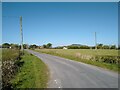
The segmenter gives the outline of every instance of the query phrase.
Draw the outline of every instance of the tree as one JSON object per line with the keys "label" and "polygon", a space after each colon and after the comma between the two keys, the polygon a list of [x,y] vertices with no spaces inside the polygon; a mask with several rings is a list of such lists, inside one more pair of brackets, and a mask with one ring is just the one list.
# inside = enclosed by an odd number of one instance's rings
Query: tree
{"label": "tree", "polygon": [[116,49],[116,45],[111,45],[110,49]]}
{"label": "tree", "polygon": [[48,47],[44,44],[43,47],[44,48]]}
{"label": "tree", "polygon": [[10,44],[10,47],[13,49],[19,49],[19,45],[17,44]]}
{"label": "tree", "polygon": [[102,49],[103,48],[103,44],[98,44],[97,47],[98,49]]}
{"label": "tree", "polygon": [[71,45],[66,47],[68,47],[68,49],[90,49],[90,47],[86,45],[76,46],[78,45]]}
{"label": "tree", "polygon": [[52,46],[51,42],[50,44],[49,42],[46,46],[48,47],[46,48],[51,48]]}
{"label": "tree", "polygon": [[59,47],[55,47],[54,49],[63,49],[63,46],[57,46]]}
{"label": "tree", "polygon": [[32,46],[31,44],[29,48],[32,49],[36,49],[38,46],[34,44]]}
{"label": "tree", "polygon": [[23,44],[23,48],[26,49],[28,48],[28,44]]}
{"label": "tree", "polygon": [[90,47],[85,45],[83,45],[79,47],[81,48],[79,49],[90,49]]}
{"label": "tree", "polygon": [[104,45],[103,48],[104,49],[109,49],[109,46],[108,45]]}
{"label": "tree", "polygon": [[120,45],[118,45],[118,49],[120,49]]}
{"label": "tree", "polygon": [[66,47],[69,49],[80,49],[78,48],[80,47],[71,45]]}
{"label": "tree", "polygon": [[8,43],[3,43],[2,46],[2,48],[9,48],[10,46],[10,44]]}

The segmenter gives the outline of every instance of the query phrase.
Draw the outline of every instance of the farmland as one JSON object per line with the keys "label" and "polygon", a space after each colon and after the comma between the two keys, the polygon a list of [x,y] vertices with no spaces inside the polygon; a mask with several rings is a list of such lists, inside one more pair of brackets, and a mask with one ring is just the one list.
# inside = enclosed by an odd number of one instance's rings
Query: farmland
{"label": "farmland", "polygon": [[58,56],[66,58],[73,60],[82,62],[98,66],[104,68],[109,69],[114,71],[118,71],[118,50],[108,50],[102,49],[104,50],[98,49],[98,50],[82,49],[65,49],[67,50],[61,49],[36,49],[36,51],[44,53]]}
{"label": "farmland", "polygon": [[38,49],[37,51],[43,52],[47,52],[45,53],[50,52],[62,54],[66,54],[73,55],[74,54],[75,55],[77,53],[85,54],[90,55],[106,55],[117,56],[118,54],[118,50],[110,50],[106,49],[108,50],[102,49],[104,50],[100,49],[96,50],[92,49],[65,49],[67,50],[61,49]]}

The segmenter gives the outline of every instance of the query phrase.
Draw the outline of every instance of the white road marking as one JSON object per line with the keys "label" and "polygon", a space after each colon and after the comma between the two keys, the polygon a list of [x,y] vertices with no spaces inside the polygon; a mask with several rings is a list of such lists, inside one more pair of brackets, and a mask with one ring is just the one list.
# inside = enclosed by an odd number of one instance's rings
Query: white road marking
{"label": "white road marking", "polygon": [[54,81],[58,88],[59,88],[63,87],[61,85],[61,83],[59,79],[55,79]]}

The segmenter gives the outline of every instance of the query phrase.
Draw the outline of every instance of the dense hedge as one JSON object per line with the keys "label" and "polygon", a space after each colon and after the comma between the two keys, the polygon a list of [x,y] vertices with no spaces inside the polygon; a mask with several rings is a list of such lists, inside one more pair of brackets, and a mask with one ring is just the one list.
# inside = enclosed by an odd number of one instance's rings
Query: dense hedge
{"label": "dense hedge", "polygon": [[118,64],[120,59],[120,56],[116,56],[104,55],[88,55],[77,53],[76,56],[78,58],[89,60],[93,61],[102,62],[116,64]]}
{"label": "dense hedge", "polygon": [[74,46],[70,45],[72,46],[67,46],[68,49],[90,49],[90,47],[88,46],[83,45],[85,46]]}
{"label": "dense hedge", "polygon": [[108,63],[117,64],[119,63],[120,57],[118,56],[103,56],[97,55],[99,56],[95,56],[94,60],[96,61]]}
{"label": "dense hedge", "polygon": [[21,66],[23,62],[21,61],[20,60],[21,52],[20,54],[19,50],[5,49],[3,49],[2,52],[2,87],[4,90],[8,88],[11,88],[11,84],[10,81],[14,76],[18,70],[20,66],[20,64]]}
{"label": "dense hedge", "polygon": [[95,61],[100,62],[109,63],[114,64],[118,64],[120,59],[120,57],[118,56],[114,56],[100,55],[93,56],[89,55],[80,55],[79,58],[84,59]]}

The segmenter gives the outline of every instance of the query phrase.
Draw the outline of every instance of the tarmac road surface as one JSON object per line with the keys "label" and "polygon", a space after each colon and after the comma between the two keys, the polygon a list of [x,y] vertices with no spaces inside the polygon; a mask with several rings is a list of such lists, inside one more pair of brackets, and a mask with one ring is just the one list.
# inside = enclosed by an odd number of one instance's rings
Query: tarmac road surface
{"label": "tarmac road surface", "polygon": [[40,53],[30,50],[26,50],[30,53],[31,53],[41,59],[48,67],[50,71],[50,79],[48,83],[48,88],[118,88],[118,74],[114,72],[100,68],[96,66],[90,65],[75,61],[70,60],[56,56],[45,54]]}

